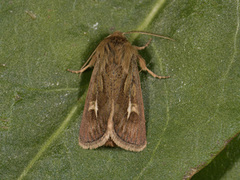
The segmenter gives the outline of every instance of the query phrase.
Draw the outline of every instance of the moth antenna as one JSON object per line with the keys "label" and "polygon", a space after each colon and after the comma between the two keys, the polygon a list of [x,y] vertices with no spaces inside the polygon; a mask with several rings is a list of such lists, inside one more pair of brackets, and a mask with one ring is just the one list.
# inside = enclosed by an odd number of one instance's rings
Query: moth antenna
{"label": "moth antenna", "polygon": [[158,37],[165,39],[171,40],[172,41],[176,41],[174,39],[167,37],[152,33],[140,31],[128,31],[130,32],[125,32],[122,34],[131,34],[136,33],[148,35]]}

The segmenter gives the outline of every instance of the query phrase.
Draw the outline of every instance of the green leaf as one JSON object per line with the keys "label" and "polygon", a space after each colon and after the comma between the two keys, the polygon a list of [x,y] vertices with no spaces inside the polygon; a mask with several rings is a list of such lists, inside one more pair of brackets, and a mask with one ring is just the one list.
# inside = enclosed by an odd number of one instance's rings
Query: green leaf
{"label": "green leaf", "polygon": [[240,134],[238,134],[226,147],[208,166],[191,178],[194,180],[198,180],[207,179],[209,180],[214,179],[212,180],[219,179],[239,179],[240,170],[239,166],[240,162],[240,148],[239,150],[240,144]]}
{"label": "green leaf", "polygon": [[[15,0],[0,2],[0,143],[1,150],[0,157],[0,179],[180,179],[190,177],[212,161],[222,150],[228,141],[240,131],[240,98],[239,93],[240,85],[239,36],[239,1],[169,1],[163,0],[149,1],[145,0],[139,1],[108,1],[104,0],[58,1]],[[139,30],[160,34],[175,39],[174,42],[154,37],[149,47],[140,52],[145,59],[149,68],[158,75],[170,75],[171,79],[159,80],[144,72],[140,72],[147,127],[147,137],[148,143],[146,149],[139,153],[129,152],[119,148],[108,148],[102,147],[95,150],[84,150],[78,146],[78,132],[88,85],[91,74],[91,69],[83,74],[80,79],[77,75],[69,73],[66,69],[78,70],[88,58],[102,39],[116,30],[122,31]],[[128,36],[134,45],[141,46],[147,42],[150,37],[143,35],[138,36]],[[239,172],[238,157],[237,155],[230,174],[221,178],[228,177]],[[220,165],[225,166],[224,162],[220,160]],[[204,171],[211,175],[212,171]]]}

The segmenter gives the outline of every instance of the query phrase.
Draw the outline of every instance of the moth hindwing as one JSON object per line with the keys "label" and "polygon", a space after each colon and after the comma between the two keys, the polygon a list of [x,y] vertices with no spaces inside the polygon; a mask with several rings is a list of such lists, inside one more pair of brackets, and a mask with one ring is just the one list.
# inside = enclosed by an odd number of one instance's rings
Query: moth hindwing
{"label": "moth hindwing", "polygon": [[142,70],[148,71],[152,76],[160,79],[163,78],[169,78],[169,76],[159,76],[155,74],[147,68],[144,59],[138,54],[138,50],[143,49],[149,45],[150,41],[143,47],[132,46],[123,33],[117,31],[105,38],[97,47],[83,67],[78,71],[68,71],[75,73],[82,73],[88,68],[94,66],[87,95],[80,127],[79,140],[79,145],[85,149],[93,149],[104,145],[107,146],[114,146],[116,145],[126,150],[135,151],[141,151],[145,148],[147,143],[146,138],[146,132],[143,102],[139,74],[137,63],[138,62]]}

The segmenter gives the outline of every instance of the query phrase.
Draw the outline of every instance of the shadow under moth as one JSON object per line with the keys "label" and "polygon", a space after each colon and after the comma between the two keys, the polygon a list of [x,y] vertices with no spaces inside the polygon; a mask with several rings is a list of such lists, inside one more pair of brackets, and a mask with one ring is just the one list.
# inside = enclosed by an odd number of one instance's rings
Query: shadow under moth
{"label": "shadow under moth", "polygon": [[172,40],[170,38],[154,34],[144,32],[132,31],[123,33],[117,31],[108,36],[102,41],[100,43],[80,70],[77,71],[67,70],[73,73],[81,73],[90,67],[94,66],[89,86],[84,108],[83,115],[80,127],[79,138],[79,145],[85,149],[94,149],[101,146],[117,146],[129,151],[141,151],[145,148],[147,143],[146,138],[146,132],[143,102],[139,74],[137,62],[138,62],[141,69],[146,71],[154,77],[160,79],[165,78],[169,78],[169,76],[159,76],[155,74],[147,68],[145,61],[138,53],[138,50],[141,50],[145,48],[150,44],[151,40],[145,45],[141,47],[134,46],[126,39],[125,34],[136,33],[146,34]]}

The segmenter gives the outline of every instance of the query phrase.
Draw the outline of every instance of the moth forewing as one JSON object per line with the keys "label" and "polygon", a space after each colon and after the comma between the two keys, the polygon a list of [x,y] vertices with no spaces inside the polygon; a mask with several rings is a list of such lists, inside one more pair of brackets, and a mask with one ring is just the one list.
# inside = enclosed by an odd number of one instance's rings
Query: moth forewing
{"label": "moth forewing", "polygon": [[144,60],[138,53],[138,51],[147,47],[150,41],[143,47],[132,46],[128,41],[124,35],[131,32],[124,33],[120,32],[115,32],[103,40],[92,54],[87,62],[79,71],[70,71],[74,73],[82,73],[89,67],[94,66],[94,69],[91,78],[85,104],[79,134],[79,145],[85,149],[94,149],[100,146],[114,146],[116,145],[126,150],[135,151],[141,151],[145,148],[147,143],[146,138],[146,132],[143,102],[139,74],[137,64],[137,60],[141,68],[149,72],[153,76],[159,78],[167,78],[170,76],[158,76],[148,69]]}

